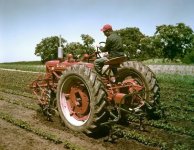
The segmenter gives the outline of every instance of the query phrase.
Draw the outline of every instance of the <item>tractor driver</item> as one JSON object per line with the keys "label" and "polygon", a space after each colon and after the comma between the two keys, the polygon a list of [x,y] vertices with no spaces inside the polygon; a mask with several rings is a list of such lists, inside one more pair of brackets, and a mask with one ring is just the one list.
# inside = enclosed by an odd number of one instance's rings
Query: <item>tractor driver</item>
{"label": "tractor driver", "polygon": [[[104,64],[107,60],[112,58],[124,56],[124,53],[122,39],[119,35],[114,32],[111,25],[107,24],[106,25],[105,24],[101,30],[107,38],[106,40],[105,47],[100,46],[99,49],[103,52],[108,52],[108,59],[107,57],[103,57],[95,60],[94,65],[97,72],[98,73],[101,75],[102,73],[102,69],[104,65]],[[112,71],[113,71],[113,74],[116,74],[117,70],[115,67]]]}

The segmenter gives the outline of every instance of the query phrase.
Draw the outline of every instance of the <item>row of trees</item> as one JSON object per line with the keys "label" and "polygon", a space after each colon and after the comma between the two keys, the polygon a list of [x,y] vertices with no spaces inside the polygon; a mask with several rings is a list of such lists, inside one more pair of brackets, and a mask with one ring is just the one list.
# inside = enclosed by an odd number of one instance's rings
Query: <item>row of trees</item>
{"label": "row of trees", "polygon": [[[172,61],[175,59],[180,59],[185,62],[190,63],[194,63],[194,34],[192,29],[188,26],[183,23],[179,23],[175,25],[165,25],[157,26],[155,34],[152,36],[147,36],[142,33],[139,29],[135,27],[130,29],[129,27],[115,31],[123,37],[123,42],[126,56],[130,59],[136,59],[143,60],[153,58],[167,58]],[[86,34],[82,34],[81,36],[83,43],[75,42],[69,43],[64,39],[62,37],[62,46],[64,50],[64,55],[71,53],[77,57],[85,53],[92,54],[95,50],[94,44],[95,40],[91,36]],[[59,36],[49,37],[44,39],[36,46],[35,51],[35,55],[41,56],[42,62],[53,59],[57,59],[57,49],[59,45]]]}
{"label": "row of trees", "polygon": [[35,51],[35,55],[40,56],[43,63],[49,60],[56,59],[57,59],[58,55],[58,51],[57,50],[59,46],[61,46],[63,48],[63,52],[64,56],[65,56],[70,53],[74,55],[73,56],[78,58],[84,54],[86,53],[91,54],[93,54],[95,50],[95,48],[93,45],[93,44],[95,41],[92,37],[88,35],[82,34],[81,36],[83,43],[83,44],[78,42],[74,42],[68,43],[67,42],[64,38],[61,38],[61,45],[60,45],[59,44],[59,40],[60,40],[58,36],[53,36],[42,39],[42,41],[38,44],[36,46]]}

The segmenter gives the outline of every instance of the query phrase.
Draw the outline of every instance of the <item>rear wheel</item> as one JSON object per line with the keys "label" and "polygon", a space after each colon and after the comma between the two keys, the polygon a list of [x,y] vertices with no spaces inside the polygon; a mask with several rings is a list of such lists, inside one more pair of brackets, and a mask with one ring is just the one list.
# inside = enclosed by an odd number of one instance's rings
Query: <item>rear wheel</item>
{"label": "rear wheel", "polygon": [[106,120],[104,120],[107,115],[106,106],[106,98],[107,96],[103,85],[99,79],[95,72],[94,72],[89,68],[84,65],[75,65],[66,69],[60,79],[58,84],[57,93],[57,104],[60,116],[62,120],[68,128],[69,128],[75,131],[90,133],[96,132],[100,128],[100,124],[104,122]]}
{"label": "rear wheel", "polygon": [[158,118],[162,114],[158,113],[160,93],[160,90],[159,85],[154,73],[152,72],[150,68],[146,66],[139,62],[133,61],[127,61],[129,62],[124,62],[121,66],[121,67],[118,71],[118,80],[121,82],[127,78],[131,78],[134,79],[137,84],[144,87],[143,91],[141,91],[141,93],[136,96],[140,100],[145,102],[145,105],[144,110],[149,118]]}

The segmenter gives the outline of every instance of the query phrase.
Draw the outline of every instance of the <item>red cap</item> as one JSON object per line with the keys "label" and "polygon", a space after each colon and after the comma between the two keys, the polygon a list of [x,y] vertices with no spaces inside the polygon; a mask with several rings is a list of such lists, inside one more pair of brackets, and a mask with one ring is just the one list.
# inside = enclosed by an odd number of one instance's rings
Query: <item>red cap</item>
{"label": "red cap", "polygon": [[108,30],[112,30],[112,26],[110,24],[106,24],[106,26],[105,24],[101,30],[101,31],[105,32],[104,31]]}

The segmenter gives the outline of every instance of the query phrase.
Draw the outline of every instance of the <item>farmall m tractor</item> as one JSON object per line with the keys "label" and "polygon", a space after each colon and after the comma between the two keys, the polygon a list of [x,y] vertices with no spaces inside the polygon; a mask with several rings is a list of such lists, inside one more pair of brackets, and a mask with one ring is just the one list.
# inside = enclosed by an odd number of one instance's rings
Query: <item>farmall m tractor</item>
{"label": "farmall m tractor", "polygon": [[[145,115],[143,116],[150,117],[154,116],[154,112],[159,103],[159,98],[160,96],[159,91],[160,89],[156,77],[149,67],[146,66],[140,62],[134,61],[126,61],[126,57],[119,57],[111,59],[106,62],[101,75],[97,74],[94,68],[94,64],[92,62],[95,58],[86,54],[79,60],[74,60],[72,55],[70,53],[66,58],[62,58],[63,55],[59,48],[58,53],[59,59],[46,62],[46,74],[34,81],[31,85],[33,92],[38,98],[38,103],[47,117],[51,119],[52,115],[56,113],[59,114],[62,121],[67,127],[75,131],[87,133],[88,134],[97,132],[102,126],[117,123],[126,119],[126,114]],[[117,74],[112,73],[112,68],[117,68]],[[97,54],[96,57],[100,57]]]}

